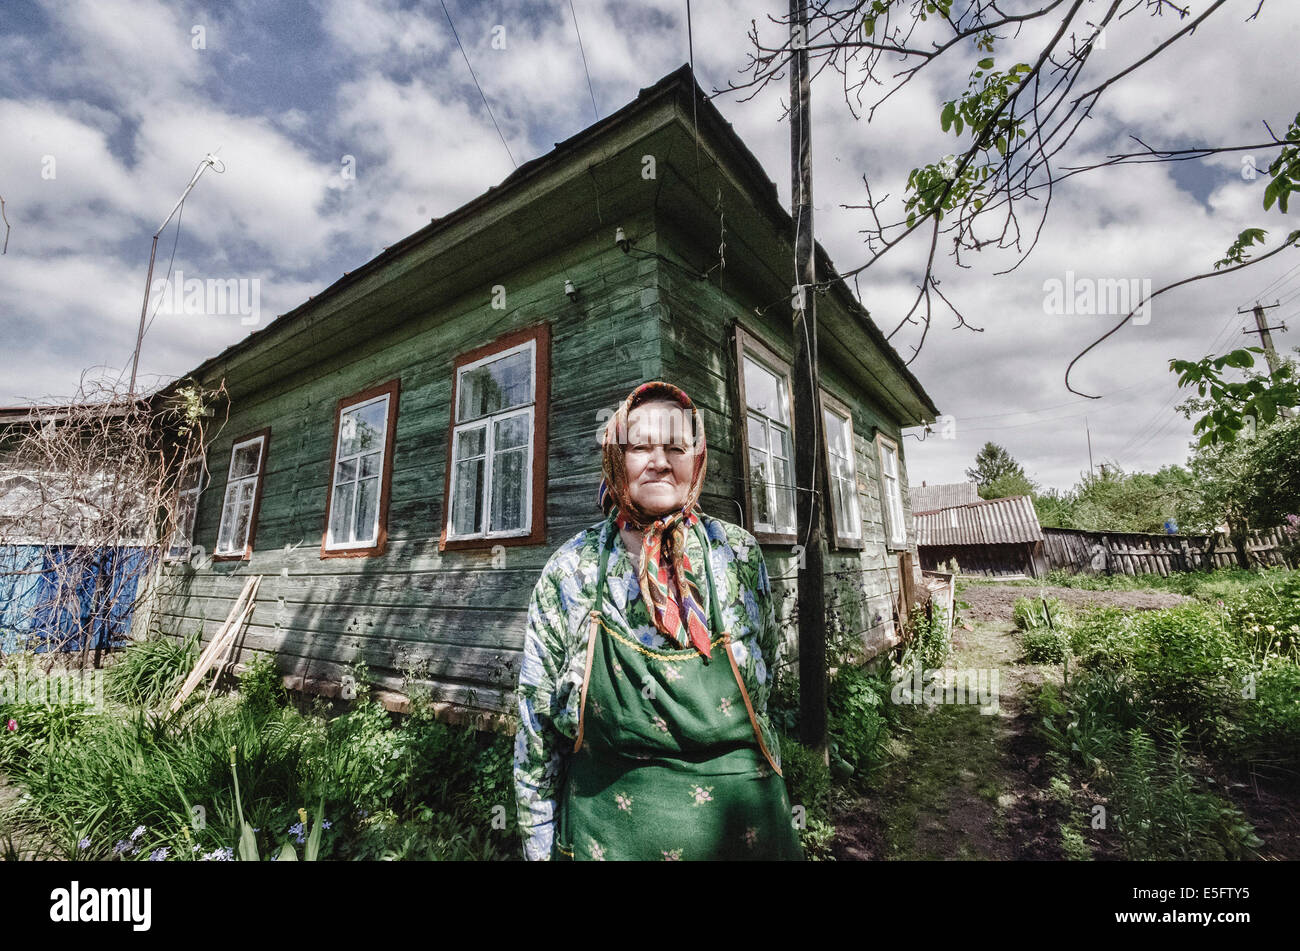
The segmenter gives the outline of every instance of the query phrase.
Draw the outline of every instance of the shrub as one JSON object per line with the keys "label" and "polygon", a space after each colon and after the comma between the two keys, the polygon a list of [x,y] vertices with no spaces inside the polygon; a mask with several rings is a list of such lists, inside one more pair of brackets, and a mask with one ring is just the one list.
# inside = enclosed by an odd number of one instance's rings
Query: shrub
{"label": "shrub", "polygon": [[782,771],[791,805],[796,807],[803,806],[806,818],[810,824],[813,819],[829,819],[830,771],[823,758],[791,737],[781,735],[778,742],[781,754]]}
{"label": "shrub", "polygon": [[1254,698],[1245,698],[1240,705],[1235,729],[1223,752],[1232,759],[1245,762],[1264,763],[1292,771],[1300,769],[1300,667],[1290,663],[1273,661],[1257,672]]}
{"label": "shrub", "polygon": [[830,681],[827,700],[828,714],[828,730],[832,762],[838,763],[840,774],[864,777],[881,764],[889,736],[890,684],[878,676],[852,665],[839,667]]}
{"label": "shrub", "polygon": [[908,622],[908,652],[919,658],[923,668],[937,668],[943,666],[949,654],[951,647],[946,609],[935,603],[928,618],[923,611],[914,611]]}
{"label": "shrub", "polygon": [[1017,628],[1023,631],[1027,631],[1037,628],[1055,628],[1065,626],[1066,611],[1058,598],[1031,598],[1021,597],[1014,603],[1012,618]]}
{"label": "shrub", "polygon": [[105,694],[107,698],[124,704],[148,707],[158,707],[173,699],[199,658],[199,636],[197,632],[183,640],[166,637],[159,637],[133,642],[126,647],[121,656],[107,671],[105,682]]}
{"label": "shrub", "polygon": [[283,685],[283,680],[274,658],[269,655],[257,655],[239,676],[238,694],[241,703],[250,710],[261,713],[269,713],[287,702],[287,693]]}
{"label": "shrub", "polygon": [[1039,664],[1054,664],[1063,662],[1066,656],[1067,644],[1062,632],[1044,628],[1037,628],[1025,632],[1021,639],[1026,660],[1030,663]]}

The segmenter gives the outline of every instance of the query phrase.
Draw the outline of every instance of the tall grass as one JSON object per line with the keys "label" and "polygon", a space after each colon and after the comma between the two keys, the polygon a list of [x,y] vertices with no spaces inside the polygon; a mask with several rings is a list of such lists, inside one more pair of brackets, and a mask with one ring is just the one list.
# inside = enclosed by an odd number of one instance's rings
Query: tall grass
{"label": "tall grass", "polygon": [[[13,705],[0,711],[20,724],[16,731],[0,732],[0,762],[25,795],[7,818],[7,824],[23,842],[40,841],[52,857],[120,860],[234,858],[242,836],[241,808],[260,855],[281,855],[287,842],[302,846],[306,832],[297,811],[306,807],[323,827],[318,848],[321,858],[503,858],[518,852],[510,767],[510,737],[480,737],[474,731],[437,722],[424,707],[400,722],[369,697],[358,669],[359,697],[342,715],[328,716],[322,704],[306,714],[287,704],[274,664],[257,663],[241,678],[240,693],[192,703],[175,716],[162,716],[144,706],[171,695],[172,674],[146,675],[144,655],[156,651],[173,671],[185,666],[184,655],[147,642],[123,662],[114,697],[131,697],[133,704],[112,703],[102,711],[75,704]],[[231,748],[240,795],[237,803]]]}

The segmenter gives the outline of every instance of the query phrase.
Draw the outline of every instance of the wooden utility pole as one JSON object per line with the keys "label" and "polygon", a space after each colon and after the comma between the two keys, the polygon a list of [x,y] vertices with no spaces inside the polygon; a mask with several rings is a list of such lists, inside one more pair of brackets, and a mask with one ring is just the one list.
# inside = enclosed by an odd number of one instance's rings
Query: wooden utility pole
{"label": "wooden utility pole", "polygon": [[1245,329],[1242,334],[1259,334],[1271,375],[1277,373],[1278,363],[1278,357],[1272,339],[1270,331],[1275,329],[1284,331],[1288,328],[1284,324],[1272,327],[1267,326],[1264,313],[1265,309],[1271,309],[1279,306],[1279,302],[1272,305],[1262,305],[1256,302],[1253,308],[1239,309],[1238,313],[1244,314],[1249,311],[1253,312],[1257,330]]}
{"label": "wooden utility pole", "polygon": [[792,292],[794,357],[793,369],[797,531],[801,547],[797,586],[798,606],[801,741],[806,746],[827,756],[826,702],[827,688],[824,594],[824,569],[821,533],[821,511],[817,465],[820,425],[815,283],[816,279],[812,205],[810,82],[808,67],[806,0],[790,0],[791,58],[790,70],[792,187],[792,217],[794,222],[795,284]]}

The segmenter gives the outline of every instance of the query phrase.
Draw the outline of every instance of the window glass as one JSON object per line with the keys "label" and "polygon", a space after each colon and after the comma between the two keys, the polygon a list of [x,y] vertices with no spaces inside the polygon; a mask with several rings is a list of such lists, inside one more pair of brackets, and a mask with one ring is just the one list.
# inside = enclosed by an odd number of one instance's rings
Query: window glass
{"label": "window glass", "polygon": [[755,530],[791,534],[795,529],[795,491],[792,462],[789,397],[786,377],[776,373],[746,354],[743,360],[750,471],[750,493]]}
{"label": "window glass", "polygon": [[529,346],[461,372],[458,388],[457,419],[461,422],[471,421],[497,412],[526,404],[532,400],[532,378],[533,348]]}
{"label": "window glass", "polygon": [[834,521],[837,537],[855,540],[860,539],[862,533],[861,514],[856,481],[856,464],[852,442],[851,420],[828,408],[823,410],[823,423],[825,428]]}
{"label": "window glass", "polygon": [[326,548],[351,548],[372,546],[378,543],[383,464],[389,425],[390,395],[386,394],[345,408],[339,415],[339,429]]}
{"label": "window glass", "polygon": [[232,448],[229,475],[224,495],[215,555],[243,555],[247,550],[259,481],[264,463],[265,436],[258,437],[235,444]]}
{"label": "window glass", "polygon": [[531,518],[531,457],[534,421],[533,410],[536,346],[531,342],[457,371],[456,423],[452,441],[453,451],[448,539],[528,534]]}

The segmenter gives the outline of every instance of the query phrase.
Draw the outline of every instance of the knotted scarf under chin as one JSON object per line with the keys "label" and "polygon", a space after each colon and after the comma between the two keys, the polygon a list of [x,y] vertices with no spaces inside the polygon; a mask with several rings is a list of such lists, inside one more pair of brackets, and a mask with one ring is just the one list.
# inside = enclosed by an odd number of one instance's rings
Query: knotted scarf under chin
{"label": "knotted scarf under chin", "polygon": [[[661,517],[641,528],[621,512],[615,517],[618,528],[627,528],[642,535],[642,548],[638,571],[638,582],[655,626],[679,648],[687,642],[708,659],[710,655],[710,632],[703,606],[703,600],[693,567],[686,552],[686,533],[700,520],[694,512],[683,509]],[[673,597],[674,584],[680,599]]]}

